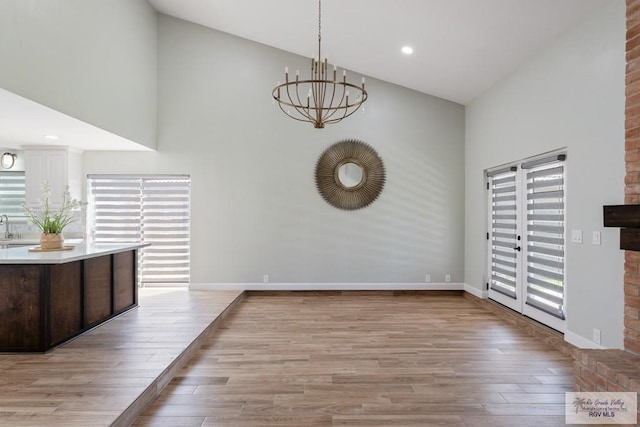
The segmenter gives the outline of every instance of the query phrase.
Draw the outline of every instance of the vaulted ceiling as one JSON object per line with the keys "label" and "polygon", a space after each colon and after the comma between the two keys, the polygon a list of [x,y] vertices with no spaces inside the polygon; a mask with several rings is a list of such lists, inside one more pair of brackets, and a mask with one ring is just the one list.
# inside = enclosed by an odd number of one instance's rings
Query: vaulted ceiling
{"label": "vaulted ceiling", "polygon": [[[610,0],[322,0],[322,50],[331,63],[370,76],[466,105],[517,68],[563,33]],[[307,57],[317,55],[318,17],[318,0],[148,0],[157,11]],[[0,145],[16,148],[25,143],[62,144],[82,149],[140,150],[146,148],[68,116],[0,89]],[[43,140],[42,135],[52,132],[68,135],[63,141]],[[409,56],[401,54],[401,46],[412,46],[415,52]]]}
{"label": "vaulted ceiling", "polygon": [[[589,14],[602,7],[608,0],[322,0],[322,45],[329,62],[360,73],[466,105]],[[313,0],[148,0],[160,12],[308,57],[317,56],[318,16],[318,1]],[[415,52],[409,56],[401,54],[401,48],[406,45],[412,46]]]}

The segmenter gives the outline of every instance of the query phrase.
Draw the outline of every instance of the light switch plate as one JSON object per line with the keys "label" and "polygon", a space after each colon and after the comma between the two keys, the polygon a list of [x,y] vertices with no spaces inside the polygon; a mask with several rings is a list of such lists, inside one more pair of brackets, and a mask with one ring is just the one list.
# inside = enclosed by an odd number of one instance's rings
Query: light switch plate
{"label": "light switch plate", "polygon": [[592,240],[593,245],[601,245],[601,233],[598,231],[593,231],[593,235]]}
{"label": "light switch plate", "polygon": [[583,230],[572,230],[571,241],[574,243],[581,243],[583,242],[582,231]]}

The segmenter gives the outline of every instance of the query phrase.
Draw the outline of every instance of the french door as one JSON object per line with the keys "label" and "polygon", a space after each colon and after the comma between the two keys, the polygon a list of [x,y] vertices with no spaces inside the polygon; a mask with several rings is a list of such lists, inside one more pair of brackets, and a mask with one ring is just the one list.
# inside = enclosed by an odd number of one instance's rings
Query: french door
{"label": "french door", "polygon": [[558,153],[487,171],[489,222],[487,237],[488,243],[488,288],[490,298],[514,310],[560,331],[565,330],[565,154]]}

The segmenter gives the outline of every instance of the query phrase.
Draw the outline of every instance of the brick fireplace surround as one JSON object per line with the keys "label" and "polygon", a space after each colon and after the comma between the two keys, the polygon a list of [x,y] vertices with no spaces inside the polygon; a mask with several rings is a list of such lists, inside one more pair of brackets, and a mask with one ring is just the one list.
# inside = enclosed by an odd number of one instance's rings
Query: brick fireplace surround
{"label": "brick fireplace surround", "polygon": [[[640,252],[626,250],[625,255],[624,294],[624,350],[577,350],[574,371],[575,391],[627,391],[640,393]],[[640,0],[626,0],[626,19],[626,59],[625,154],[626,173],[625,182],[625,204],[640,204]]]}

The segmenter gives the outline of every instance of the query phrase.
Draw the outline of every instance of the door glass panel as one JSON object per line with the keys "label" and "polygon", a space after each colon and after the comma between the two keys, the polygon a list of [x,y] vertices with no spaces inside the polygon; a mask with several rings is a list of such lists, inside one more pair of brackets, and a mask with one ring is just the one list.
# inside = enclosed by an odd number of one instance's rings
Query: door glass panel
{"label": "door glass panel", "polygon": [[527,198],[527,234],[526,303],[558,318],[564,319],[564,273],[565,247],[564,234],[565,230],[564,213],[564,168],[562,163],[557,162],[527,170],[526,184]]}
{"label": "door glass panel", "polygon": [[495,176],[490,180],[491,198],[491,266],[490,289],[516,300],[517,264],[517,256],[515,248],[518,246],[517,233],[516,172],[511,171]]}

